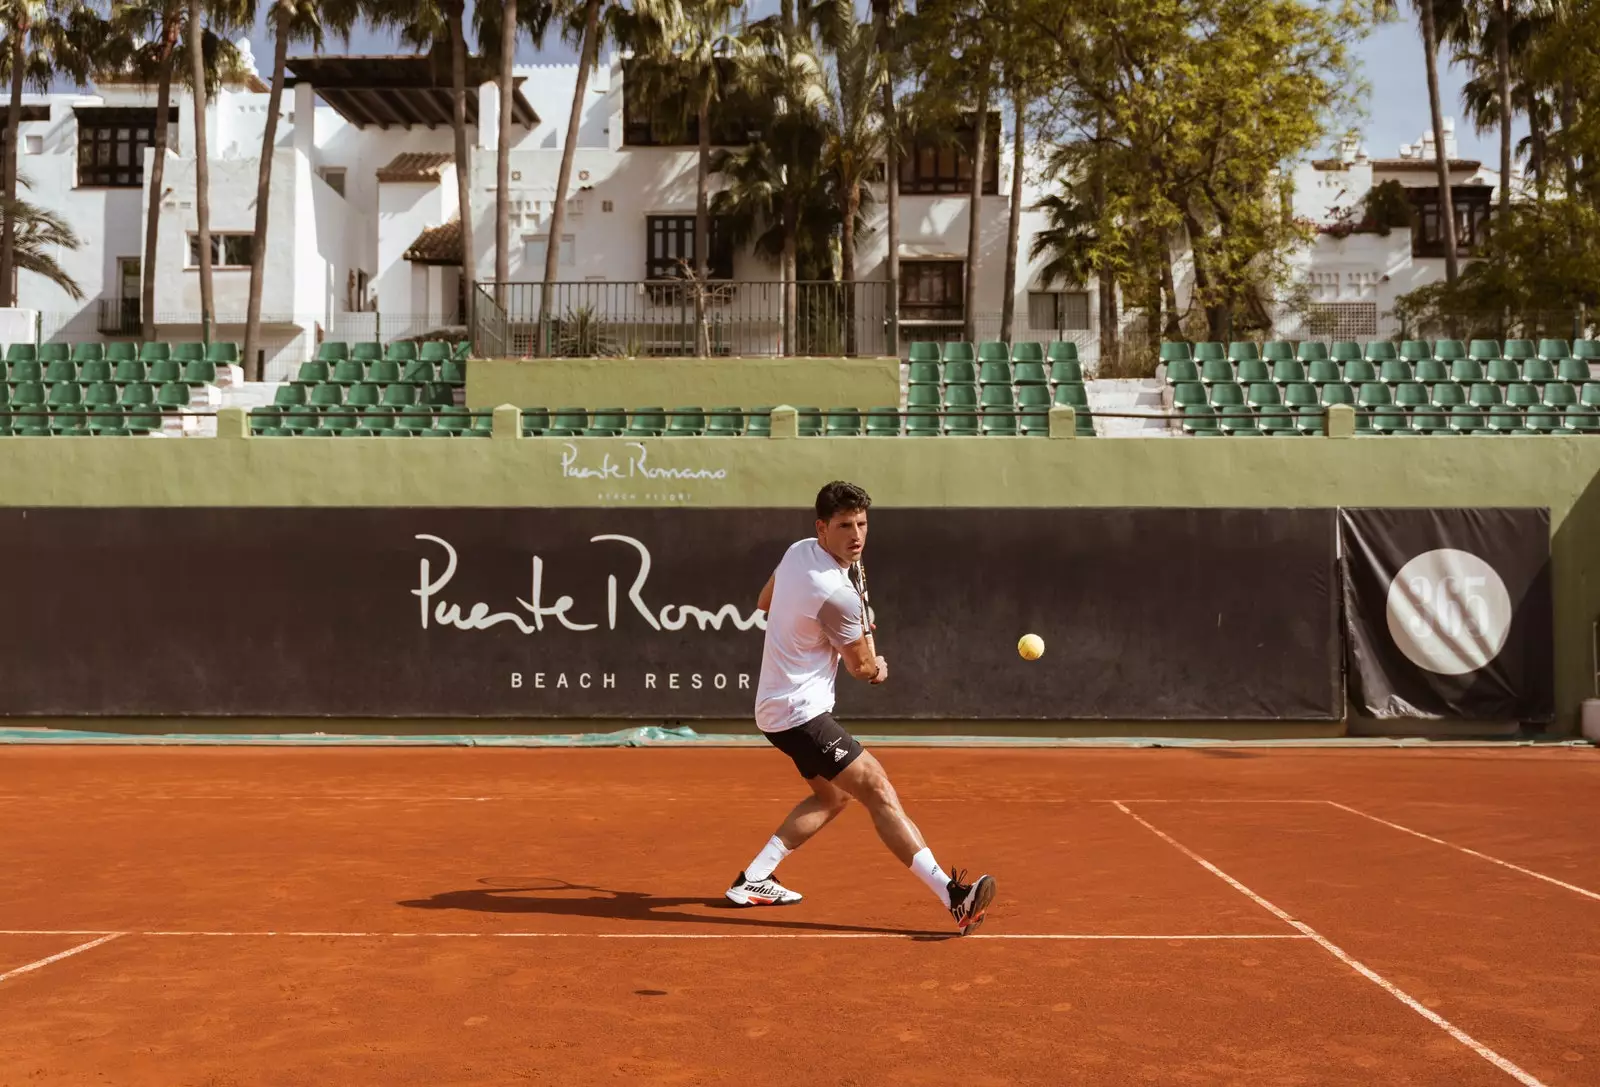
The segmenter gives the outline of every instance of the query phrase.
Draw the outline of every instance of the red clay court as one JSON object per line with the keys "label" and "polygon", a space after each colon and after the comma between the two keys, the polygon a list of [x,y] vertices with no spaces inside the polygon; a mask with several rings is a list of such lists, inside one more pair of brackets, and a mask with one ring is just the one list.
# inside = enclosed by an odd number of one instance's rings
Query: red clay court
{"label": "red clay court", "polygon": [[723,909],[721,891],[805,787],[785,761],[764,750],[8,748],[0,761],[6,883],[0,891],[0,1085],[472,1085],[536,1083],[1055,1084],[1592,1084],[1600,1081],[1600,844],[1600,755],[1586,748],[878,749],[942,864],[996,874],[1000,892],[980,935],[960,940],[925,888],[878,844],[863,813],[852,810],[783,864],[782,877],[808,900],[787,910]]}

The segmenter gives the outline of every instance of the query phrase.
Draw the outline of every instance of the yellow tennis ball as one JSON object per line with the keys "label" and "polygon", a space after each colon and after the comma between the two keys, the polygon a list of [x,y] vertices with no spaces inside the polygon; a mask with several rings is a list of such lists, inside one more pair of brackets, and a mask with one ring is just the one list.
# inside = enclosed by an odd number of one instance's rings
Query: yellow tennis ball
{"label": "yellow tennis ball", "polygon": [[1042,656],[1045,647],[1042,638],[1035,634],[1030,633],[1025,635],[1019,640],[1017,648],[1020,656],[1026,660],[1035,660]]}

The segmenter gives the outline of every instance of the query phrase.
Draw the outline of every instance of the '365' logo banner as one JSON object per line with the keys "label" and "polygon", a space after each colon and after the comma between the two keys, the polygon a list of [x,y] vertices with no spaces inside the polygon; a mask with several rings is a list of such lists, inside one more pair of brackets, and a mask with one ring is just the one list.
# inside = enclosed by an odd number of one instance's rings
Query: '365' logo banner
{"label": "'365' logo banner", "polygon": [[1340,528],[1349,670],[1357,703],[1371,716],[1543,722],[1554,716],[1553,619],[1550,578],[1550,518],[1546,509],[1383,509],[1340,509]]}

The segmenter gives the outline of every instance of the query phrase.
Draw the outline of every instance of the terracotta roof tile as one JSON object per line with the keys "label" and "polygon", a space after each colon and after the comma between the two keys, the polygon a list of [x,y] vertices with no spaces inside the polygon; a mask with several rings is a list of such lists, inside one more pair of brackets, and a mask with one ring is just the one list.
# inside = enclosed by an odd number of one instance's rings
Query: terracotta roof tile
{"label": "terracotta roof tile", "polygon": [[409,261],[426,264],[460,264],[462,257],[461,222],[458,218],[439,226],[424,229],[405,252],[404,258]]}
{"label": "terracotta roof tile", "polygon": [[442,177],[444,167],[453,163],[454,155],[448,152],[409,152],[399,154],[385,166],[377,170],[376,177],[381,182],[414,182],[437,181]]}

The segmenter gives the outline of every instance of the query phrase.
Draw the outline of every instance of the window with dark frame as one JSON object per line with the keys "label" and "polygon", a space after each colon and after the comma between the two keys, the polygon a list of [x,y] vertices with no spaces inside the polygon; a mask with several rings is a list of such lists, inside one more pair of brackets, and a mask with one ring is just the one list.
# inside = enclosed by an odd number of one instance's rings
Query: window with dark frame
{"label": "window with dark frame", "polygon": [[[623,142],[625,146],[644,147],[695,146],[699,143],[699,119],[674,96],[665,101],[648,97],[641,80],[634,74],[641,62],[634,57],[623,60]],[[751,134],[746,120],[747,110],[741,108],[737,92],[726,101],[713,101],[710,111],[712,145],[720,146],[744,146],[750,142]],[[680,127],[668,122],[681,111],[689,114]],[[723,63],[729,70],[724,86],[733,84],[730,58]]]}
{"label": "window with dark frame", "polygon": [[964,289],[965,262],[960,260],[902,260],[900,267],[900,317],[906,321],[960,321],[964,319],[965,300]]}
{"label": "window with dark frame", "polygon": [[[1457,254],[1462,257],[1476,255],[1487,240],[1492,214],[1492,190],[1490,186],[1452,186],[1452,209],[1454,213]],[[1413,255],[1417,257],[1443,257],[1445,253],[1438,187],[1416,187],[1405,190],[1417,213],[1417,226],[1412,239]]]}
{"label": "window with dark frame", "polygon": [[[78,186],[140,188],[144,180],[144,151],[153,145],[157,111],[153,109],[85,109],[77,111],[78,145]],[[169,129],[169,146],[176,150],[175,133]],[[169,125],[177,119],[174,109]]]}
{"label": "window with dark frame", "polygon": [[[210,236],[212,265],[214,269],[228,269],[249,268],[252,260],[255,236],[251,233],[221,233],[213,232]],[[198,268],[200,264],[199,235],[191,232],[188,236],[189,251],[187,268]]]}
{"label": "window with dark frame", "polygon": [[1086,331],[1090,329],[1088,291],[1059,291],[1055,292],[1030,292],[1028,298],[1029,326],[1032,331]]}
{"label": "window with dark frame", "polygon": [[[903,194],[920,195],[943,194],[963,195],[970,194],[972,182],[972,155],[975,144],[975,122],[969,119],[952,138],[918,137],[911,142],[900,159],[899,191]],[[991,113],[986,129],[983,191],[985,195],[999,195],[999,174],[998,167],[1001,121],[998,113]]]}
{"label": "window with dark frame", "polygon": [[[682,279],[684,274],[682,261],[692,269],[695,265],[695,215],[659,215],[646,217],[647,237],[647,259],[646,280]],[[733,276],[733,248],[727,223],[721,216],[711,216],[709,231],[709,252],[707,256],[707,273],[712,280],[731,280]]]}

